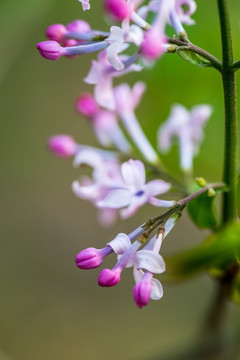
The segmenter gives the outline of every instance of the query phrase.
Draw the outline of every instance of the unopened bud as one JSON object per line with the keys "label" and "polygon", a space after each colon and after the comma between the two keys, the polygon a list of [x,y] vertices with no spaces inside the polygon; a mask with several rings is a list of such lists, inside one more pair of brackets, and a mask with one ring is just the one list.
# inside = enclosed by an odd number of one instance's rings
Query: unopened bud
{"label": "unopened bud", "polygon": [[103,269],[100,274],[98,280],[98,284],[103,287],[108,287],[115,286],[120,280],[121,271],[118,269]]}
{"label": "unopened bud", "polygon": [[201,187],[207,186],[206,185],[206,180],[205,179],[201,177],[197,177],[196,179],[195,177],[195,180],[198,186],[199,185]]}
{"label": "unopened bud", "polygon": [[48,146],[51,151],[52,152],[56,155],[60,157],[70,157],[76,154],[77,145],[72,137],[68,135],[55,135],[50,138],[48,142]]}

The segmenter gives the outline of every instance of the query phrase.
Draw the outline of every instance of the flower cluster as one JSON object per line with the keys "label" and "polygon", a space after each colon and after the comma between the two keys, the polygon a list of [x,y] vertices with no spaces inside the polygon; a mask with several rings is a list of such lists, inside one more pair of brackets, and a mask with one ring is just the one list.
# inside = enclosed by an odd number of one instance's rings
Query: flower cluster
{"label": "flower cluster", "polygon": [[[87,119],[99,143],[99,149],[77,143],[70,135],[53,135],[49,140],[49,149],[56,155],[62,157],[72,157],[74,167],[89,166],[92,170],[92,177],[82,177],[74,181],[72,185],[73,192],[77,197],[88,200],[98,209],[100,222],[105,225],[113,224],[119,214],[124,219],[133,215],[144,203],[157,207],[179,209],[169,195],[162,199],[162,195],[171,191],[170,177],[164,178],[164,171],[157,148],[161,151],[169,150],[173,137],[179,138],[180,154],[180,165],[183,171],[191,170],[193,161],[203,137],[202,127],[211,114],[211,107],[207,105],[197,105],[189,113],[182,105],[174,105],[169,118],[158,130],[158,148],[151,144],[138,121],[135,110],[139,104],[146,88],[145,84],[139,81],[131,88],[126,82],[114,87],[114,78],[118,78],[130,72],[138,72],[161,57],[166,52],[170,52],[174,50],[166,34],[166,26],[170,25],[180,40],[188,43],[188,38],[182,24],[190,25],[195,24],[191,17],[197,8],[194,0],[152,0],[147,3],[140,0],[104,0],[104,8],[107,14],[119,24],[110,27],[109,32],[94,30],[85,20],[76,20],[66,25],[56,24],[49,26],[46,32],[48,40],[38,44],[37,48],[43,57],[50,60],[58,60],[61,56],[72,57],[98,51],[97,59],[92,61],[91,68],[84,81],[94,86],[93,93],[80,93],[75,105],[77,112]],[[82,269],[88,269],[100,266],[104,257],[114,252],[118,255],[118,260],[113,269],[104,269],[100,274],[98,282],[100,286],[113,286],[119,282],[122,269],[132,266],[136,284],[133,291],[135,302],[140,307],[146,305],[150,299],[161,299],[163,291],[160,282],[153,278],[153,274],[165,272],[165,264],[159,253],[162,240],[172,228],[178,216],[176,211],[170,211],[170,215],[157,222],[159,232],[145,245],[150,233],[146,236],[147,224],[141,226],[130,234],[120,234],[103,249],[88,248],[82,251],[76,257],[77,266]],[[90,0],[79,0],[84,11],[90,9]],[[152,177],[147,182],[146,173]],[[129,46],[134,51],[129,55]],[[158,175],[153,179],[156,170]]]}
{"label": "flower cluster", "polygon": [[147,244],[141,248],[143,242],[141,236],[144,232],[146,228],[146,224],[141,226],[128,235],[124,233],[119,234],[102,249],[88,248],[80,252],[76,257],[76,264],[81,269],[92,269],[97,268],[101,265],[104,258],[112,253],[118,254],[118,260],[112,269],[103,269],[100,274],[98,280],[98,285],[105,287],[115,286],[119,283],[122,271],[126,268],[133,267],[133,273],[136,284],[133,289],[133,295],[136,305],[141,308],[149,303],[150,298],[154,300],[158,300],[162,297],[163,293],[162,285],[157,279],[153,278],[153,274],[159,274],[165,272],[165,264],[163,259],[159,252],[163,240],[174,226],[178,218],[176,215],[168,219],[164,225],[160,227],[159,232],[155,236],[151,238]]}

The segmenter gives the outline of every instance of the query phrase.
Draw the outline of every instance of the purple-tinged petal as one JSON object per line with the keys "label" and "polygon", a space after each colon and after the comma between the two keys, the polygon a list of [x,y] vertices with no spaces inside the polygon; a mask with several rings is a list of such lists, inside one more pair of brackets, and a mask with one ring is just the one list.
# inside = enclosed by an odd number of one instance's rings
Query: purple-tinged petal
{"label": "purple-tinged petal", "polygon": [[141,189],[144,185],[146,180],[145,168],[143,163],[139,160],[134,160],[130,159],[130,160],[122,164],[121,167],[122,176],[125,183],[128,186],[134,190],[136,189],[137,190]]}
{"label": "purple-tinged petal", "polygon": [[152,287],[151,296],[149,297],[153,300],[158,300],[162,298],[163,294],[163,289],[161,284],[158,279],[153,278],[151,283]]}
{"label": "purple-tinged petal", "polygon": [[131,245],[131,242],[128,236],[124,233],[119,233],[112,241],[107,244],[107,245],[111,247],[116,254],[121,255],[119,254],[124,254],[128,249]]}
{"label": "purple-tinged petal", "polygon": [[147,203],[153,206],[167,208],[174,206],[176,203],[176,201],[172,201],[159,199],[155,197],[152,196],[148,198]]}
{"label": "purple-tinged petal", "polygon": [[168,183],[163,180],[152,180],[146,184],[146,188],[149,195],[154,196],[165,193],[171,188],[171,184]]}
{"label": "purple-tinged petal", "polygon": [[139,196],[133,196],[133,197],[129,206],[128,207],[121,210],[120,209],[120,214],[121,218],[125,219],[134,215],[137,210],[146,203],[147,199],[147,197],[145,193],[142,194],[142,195],[138,197]]}
{"label": "purple-tinged petal", "polygon": [[137,268],[145,269],[153,273],[161,273],[165,271],[166,267],[165,268],[165,263],[161,255],[158,254],[150,250],[141,250],[136,253],[135,257],[137,265]]}
{"label": "purple-tinged petal", "polygon": [[131,203],[133,194],[132,196],[131,192],[127,189],[112,189],[114,190],[109,190],[105,198],[97,203],[97,207],[104,208],[104,207],[109,208],[116,209],[124,207],[128,205]]}

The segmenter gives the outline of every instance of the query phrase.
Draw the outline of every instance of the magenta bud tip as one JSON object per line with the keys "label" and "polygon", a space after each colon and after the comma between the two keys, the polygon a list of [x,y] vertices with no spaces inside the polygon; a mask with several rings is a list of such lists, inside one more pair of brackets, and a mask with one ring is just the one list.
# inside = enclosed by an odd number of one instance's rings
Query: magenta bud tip
{"label": "magenta bud tip", "polygon": [[74,155],[75,155],[77,146],[74,140],[71,136],[67,135],[55,135],[50,138],[48,142],[48,146],[51,152],[60,157],[70,157]]}
{"label": "magenta bud tip", "polygon": [[120,271],[116,269],[103,269],[100,274],[98,280],[98,284],[103,287],[108,287],[115,286],[120,280]]}
{"label": "magenta bud tip", "polygon": [[46,41],[38,43],[37,48],[42,56],[47,59],[50,60],[58,60],[63,54],[64,56],[64,48],[61,47],[58,42],[54,41]]}
{"label": "magenta bud tip", "polygon": [[111,16],[120,21],[125,20],[123,19],[128,18],[130,17],[133,10],[133,7],[131,3],[124,0],[105,0],[105,1],[104,5],[106,10]]}
{"label": "magenta bud tip", "polygon": [[87,117],[92,118],[96,115],[99,110],[98,104],[97,103],[92,95],[88,93],[82,93],[78,98],[76,102],[76,107],[77,111]]}
{"label": "magenta bud tip", "polygon": [[103,256],[102,258],[101,253],[102,252],[98,249],[94,248],[88,248],[86,249],[85,249],[78,254],[75,259],[76,265],[81,269],[93,269],[99,267],[102,263]]}
{"label": "magenta bud tip", "polygon": [[90,26],[86,21],[80,20],[76,20],[72,22],[68,24],[67,24],[66,28],[69,32],[78,33],[86,33],[91,31],[91,27]]}
{"label": "magenta bud tip", "polygon": [[57,41],[58,42],[62,42],[67,31],[65,26],[61,24],[55,24],[50,26],[49,26],[46,31],[46,35],[49,40]]}
{"label": "magenta bud tip", "polygon": [[147,305],[150,299],[152,288],[151,282],[147,281],[141,281],[135,285],[133,289],[133,294],[134,300],[137,306],[140,308]]}
{"label": "magenta bud tip", "polygon": [[155,60],[161,56],[164,52],[164,48],[163,44],[167,43],[165,37],[160,35],[155,29],[151,29],[146,32],[143,43],[141,47],[141,53],[146,59],[151,60]]}

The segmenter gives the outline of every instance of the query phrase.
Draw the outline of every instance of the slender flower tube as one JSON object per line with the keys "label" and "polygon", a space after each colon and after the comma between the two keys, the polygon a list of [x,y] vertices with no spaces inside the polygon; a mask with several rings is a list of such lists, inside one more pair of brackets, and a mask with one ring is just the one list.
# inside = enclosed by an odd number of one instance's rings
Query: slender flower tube
{"label": "slender flower tube", "polygon": [[47,41],[43,42],[40,42],[37,46],[37,48],[42,56],[47,59],[50,60],[57,60],[62,56],[67,56],[80,55],[94,52],[99,51],[104,49],[109,46],[108,45],[105,41],[98,42],[91,44],[85,44],[76,46],[66,47],[61,47],[58,42],[54,41]]}
{"label": "slender flower tube", "polygon": [[123,124],[131,137],[133,141],[138,148],[141,153],[147,161],[153,164],[159,163],[160,161],[159,157],[155,151],[141,128],[134,112],[135,107],[138,105],[145,90],[145,84],[141,82],[137,82],[131,90],[128,84],[122,84],[114,88],[114,95],[116,107],[116,111],[119,115],[121,119]]}

